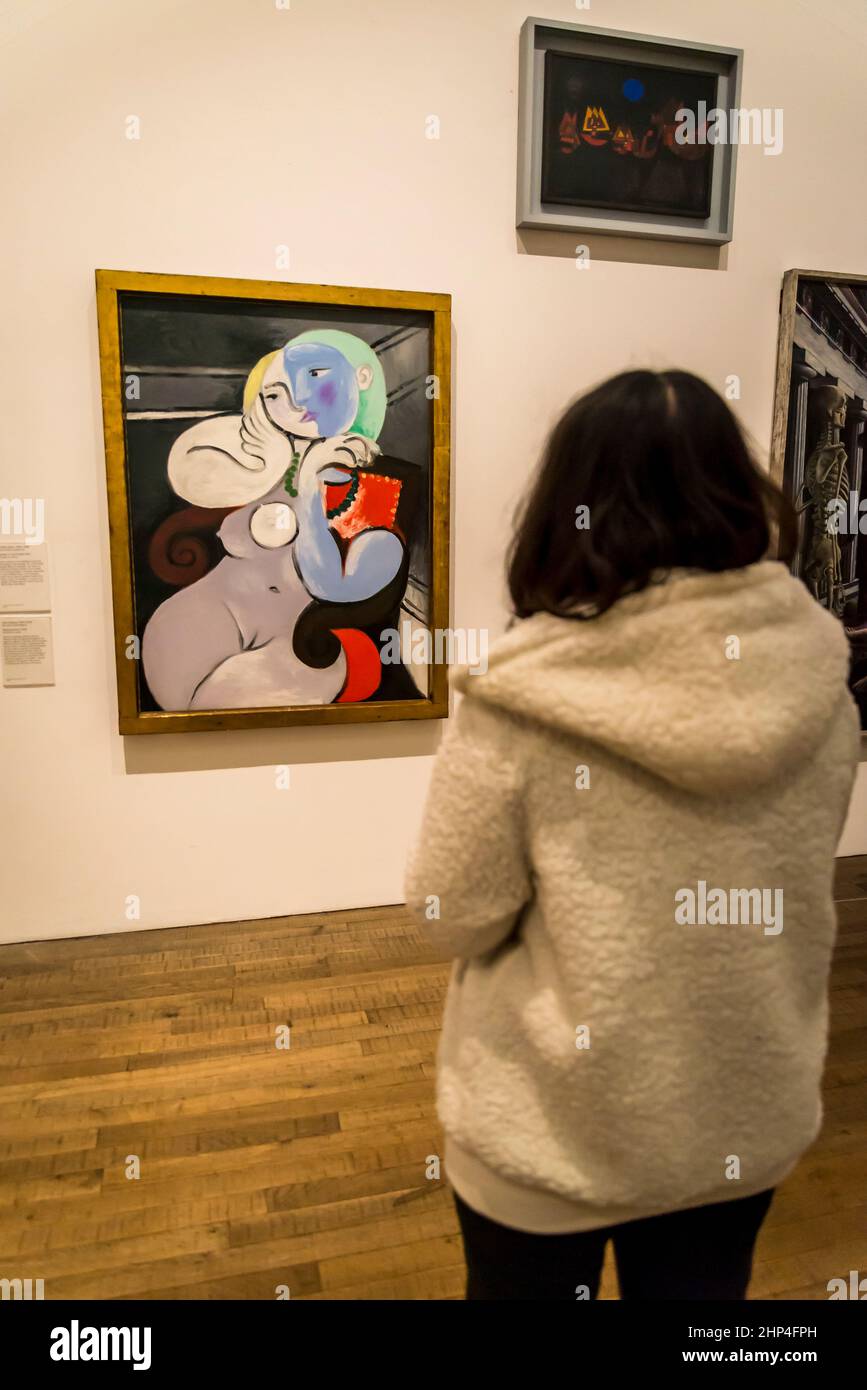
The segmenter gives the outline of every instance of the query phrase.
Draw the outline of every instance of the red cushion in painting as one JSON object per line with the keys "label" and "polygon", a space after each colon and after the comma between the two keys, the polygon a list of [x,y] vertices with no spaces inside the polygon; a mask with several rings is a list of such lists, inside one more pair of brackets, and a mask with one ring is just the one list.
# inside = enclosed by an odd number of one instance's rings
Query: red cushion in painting
{"label": "red cushion in painting", "polygon": [[346,539],[350,539],[364,530],[375,528],[393,529],[402,485],[397,479],[363,470],[356,470],[353,475],[348,475],[345,482],[325,484],[325,501],[330,527]]}

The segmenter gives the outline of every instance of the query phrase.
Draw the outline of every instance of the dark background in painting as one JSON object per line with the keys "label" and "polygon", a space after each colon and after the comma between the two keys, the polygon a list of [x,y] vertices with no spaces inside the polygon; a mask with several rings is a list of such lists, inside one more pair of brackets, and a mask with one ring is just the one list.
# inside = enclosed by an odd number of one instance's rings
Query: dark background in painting
{"label": "dark background in painting", "polygon": [[[792,367],[783,482],[784,491],[796,502],[802,490],[806,465],[818,440],[824,420],[815,407],[817,389],[832,385],[843,390],[847,398],[846,417],[839,436],[846,449],[850,492],[860,501],[867,493],[864,464],[867,409],[867,282],[835,281],[801,277],[799,281],[793,330]],[[867,730],[867,534],[838,534],[846,600],[842,618],[851,649],[850,685],[859,706],[862,729]],[[808,558],[810,530],[809,510],[801,513],[798,548],[791,567],[794,574],[803,579]]]}
{"label": "dark background in painting", "polygon": [[[168,452],[177,436],[206,414],[241,413],[244,382],[257,360],[303,331],[324,327],[352,332],[376,349],[385,374],[388,405],[379,443],[384,455],[401,462],[398,471],[413,499],[410,531],[406,536],[409,552],[409,577],[402,607],[426,623],[430,609],[430,463],[432,455],[432,403],[426,398],[426,379],[431,370],[431,316],[421,312],[362,308],[126,292],[119,296],[122,380],[135,375],[140,381],[140,399],[123,401],[136,633],[141,636],[155,609],[178,589],[156,577],[148,561],[148,545],[155,530],[167,517],[190,506],[173,492],[167,477]],[[371,699],[417,698],[418,690],[403,667],[384,666],[383,683]],[[158,710],[138,662],[140,709]],[[206,539],[214,566],[225,553],[216,535]],[[379,628],[398,624],[401,615],[398,608]]]}
{"label": "dark background in painting", "polygon": [[[716,105],[717,78],[713,75],[685,73],[678,70],[548,51],[545,57],[545,76],[541,198],[543,202],[605,207],[629,211],[659,212],[705,219],[709,216],[712,145],[703,146],[703,158],[690,160],[679,157],[662,145],[654,156],[643,160],[630,153],[617,153],[609,137],[603,146],[593,146],[582,140],[571,154],[561,152],[559,131],[564,112],[577,112],[577,130],[582,131],[587,106],[603,109],[612,135],[619,125],[630,128],[637,142],[650,127],[652,118],[667,109],[672,114],[679,106],[696,112],[699,100],[705,100],[709,111]],[[629,100],[622,89],[629,78],[641,81],[645,91],[639,100]]]}

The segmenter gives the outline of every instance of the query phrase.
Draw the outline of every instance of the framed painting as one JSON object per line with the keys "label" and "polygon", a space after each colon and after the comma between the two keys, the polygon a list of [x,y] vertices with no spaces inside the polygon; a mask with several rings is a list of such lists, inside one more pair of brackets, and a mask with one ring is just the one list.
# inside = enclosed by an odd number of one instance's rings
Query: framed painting
{"label": "framed painting", "polygon": [[529,18],[522,31],[520,89],[518,185],[518,226],[588,232],[593,231],[722,244],[731,238],[737,140],[721,139],[725,112],[739,109],[741,51]]}
{"label": "framed painting", "polygon": [[862,729],[867,729],[867,503],[861,500],[864,481],[864,429],[867,418],[867,275],[791,270],[785,274],[782,293],[770,466],[771,475],[792,501],[799,516],[799,537],[791,571],[805,582],[817,601],[842,621],[852,650],[851,685],[860,710]]}
{"label": "framed painting", "polygon": [[131,734],[448,716],[447,671],[443,664],[418,662],[418,651],[436,649],[429,636],[448,629],[450,373],[450,295],[100,270],[96,272],[120,732]]}

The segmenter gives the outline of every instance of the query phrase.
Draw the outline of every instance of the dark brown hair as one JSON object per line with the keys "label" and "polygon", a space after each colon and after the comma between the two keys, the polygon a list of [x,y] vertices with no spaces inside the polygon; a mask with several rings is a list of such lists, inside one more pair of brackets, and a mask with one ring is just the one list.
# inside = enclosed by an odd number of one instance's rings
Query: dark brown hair
{"label": "dark brown hair", "polygon": [[[715,572],[747,566],[765,557],[774,541],[776,558],[790,560],[797,542],[797,517],[790,502],[754,461],[740,426],[727,404],[711,386],[689,372],[637,370],[621,373],[584,394],[567,409],[549,437],[537,480],[519,514],[508,558],[508,583],[515,614],[522,618],[539,611],[585,618],[601,615],[626,593],[644,590],[656,571],[690,567]],[[578,508],[588,507],[589,527],[578,530]],[[578,605],[590,605],[590,611],[570,612]]]}

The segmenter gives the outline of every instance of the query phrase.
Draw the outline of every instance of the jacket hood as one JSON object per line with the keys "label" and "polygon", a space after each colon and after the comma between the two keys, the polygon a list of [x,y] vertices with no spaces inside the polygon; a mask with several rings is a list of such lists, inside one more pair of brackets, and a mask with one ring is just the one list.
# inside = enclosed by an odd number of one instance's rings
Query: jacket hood
{"label": "jacket hood", "polygon": [[623,598],[601,617],[584,621],[541,613],[519,622],[492,646],[485,674],[455,673],[452,685],[466,695],[557,732],[595,743],[683,789],[706,795],[749,788],[771,780],[814,752],[827,735],[829,725],[853,699],[848,691],[849,647],[841,623],[817,603],[781,562],[765,560],[744,569],[716,573],[676,570],[643,592]]}

